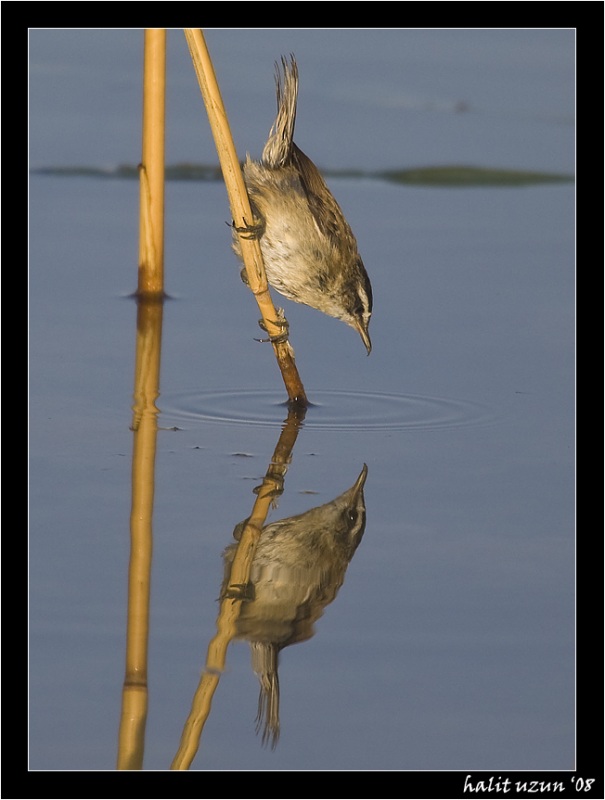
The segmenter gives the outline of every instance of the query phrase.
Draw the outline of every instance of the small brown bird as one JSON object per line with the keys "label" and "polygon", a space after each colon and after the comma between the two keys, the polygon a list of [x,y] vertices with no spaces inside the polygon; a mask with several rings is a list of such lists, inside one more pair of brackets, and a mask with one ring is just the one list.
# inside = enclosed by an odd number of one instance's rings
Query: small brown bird
{"label": "small brown bird", "polygon": [[[278,660],[280,651],[290,645],[310,639],[314,633],[314,624],[322,615],[326,606],[334,600],[344,581],[347,568],[364,534],[366,519],[364,488],[368,469],[365,464],[354,485],[330,502],[299,515],[268,524],[262,530],[251,567],[250,581],[236,624],[237,638],[249,640],[253,669],[259,679],[260,689],[256,731],[262,730],[262,742],[275,748],[280,733]],[[229,596],[231,567],[237,546],[233,543],[224,552],[225,575],[220,596]],[[235,527],[234,538],[240,538],[244,522]]]}
{"label": "small brown bird", "polygon": [[[247,158],[244,168],[244,177],[255,219],[251,230],[258,228],[261,249],[268,281],[280,293],[293,301],[305,304],[347,323],[359,333],[369,354],[372,348],[368,329],[372,308],[372,288],[351,229],[315,164],[300,150],[293,140],[297,105],[298,83],[298,67],[292,55],[289,61],[282,56],[280,69],[276,63],[277,114],[259,163]],[[241,257],[238,235],[234,231],[234,250]]]}

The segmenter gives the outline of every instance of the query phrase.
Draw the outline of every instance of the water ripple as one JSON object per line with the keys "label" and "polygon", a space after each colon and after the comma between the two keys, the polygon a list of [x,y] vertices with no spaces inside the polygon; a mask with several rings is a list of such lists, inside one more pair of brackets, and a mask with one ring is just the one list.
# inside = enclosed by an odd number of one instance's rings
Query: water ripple
{"label": "water ripple", "polygon": [[[388,393],[321,390],[312,393],[313,401],[307,412],[303,427],[312,429],[341,430],[428,430],[489,424],[495,422],[496,416],[492,410],[479,403],[456,399]],[[283,395],[265,390],[216,390],[159,397],[158,404],[162,411],[162,424],[166,425],[166,420],[179,421],[270,426],[281,426],[287,415],[287,407],[283,400]]]}

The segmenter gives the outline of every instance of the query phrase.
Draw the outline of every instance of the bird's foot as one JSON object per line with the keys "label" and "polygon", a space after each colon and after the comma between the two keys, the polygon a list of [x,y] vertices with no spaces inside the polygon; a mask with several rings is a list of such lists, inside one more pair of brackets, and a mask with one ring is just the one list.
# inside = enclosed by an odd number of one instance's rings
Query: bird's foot
{"label": "bird's foot", "polygon": [[254,586],[250,581],[248,584],[229,584],[221,595],[221,600],[228,599],[235,601],[249,601],[253,600],[255,595]]}
{"label": "bird's foot", "polygon": [[[289,335],[289,324],[284,314],[284,310],[278,307],[277,312],[278,319],[270,322],[283,331],[275,335],[271,335],[266,339],[257,339],[255,340],[263,343],[270,342],[274,344],[282,343],[288,341]],[[267,331],[267,327],[263,319],[259,319],[258,323],[262,330]]]}
{"label": "bird's foot", "polygon": [[265,227],[263,221],[260,219],[256,219],[250,224],[244,219],[244,226],[237,226],[233,220],[231,226],[240,236],[241,238],[249,240],[255,240],[259,239],[263,232]]}
{"label": "bird's foot", "polygon": [[284,488],[284,478],[282,474],[276,471],[270,472],[266,475],[262,484],[253,489],[253,493],[258,496],[262,497],[266,499],[270,498],[273,508],[277,508],[277,502],[279,497],[283,494]]}

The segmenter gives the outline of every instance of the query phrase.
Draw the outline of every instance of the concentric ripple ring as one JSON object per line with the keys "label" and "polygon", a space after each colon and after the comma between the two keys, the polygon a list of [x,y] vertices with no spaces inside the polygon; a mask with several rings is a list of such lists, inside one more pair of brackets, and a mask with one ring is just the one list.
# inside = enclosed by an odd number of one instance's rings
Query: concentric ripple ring
{"label": "concentric ripple ring", "polygon": [[[404,394],[337,390],[320,390],[312,393],[312,403],[307,411],[304,423],[304,428],[334,430],[426,430],[492,424],[497,415],[488,407],[472,401]],[[169,396],[159,396],[158,405],[162,412],[162,427],[168,422],[208,422],[222,424],[281,426],[287,417],[287,405],[280,393],[263,390],[235,390],[231,389],[195,392]]]}

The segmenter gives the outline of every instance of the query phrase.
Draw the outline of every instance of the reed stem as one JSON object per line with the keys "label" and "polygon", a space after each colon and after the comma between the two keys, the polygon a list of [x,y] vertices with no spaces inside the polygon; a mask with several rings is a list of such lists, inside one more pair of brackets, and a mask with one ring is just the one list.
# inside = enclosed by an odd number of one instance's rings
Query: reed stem
{"label": "reed stem", "polygon": [[[208,115],[229,199],[233,222],[236,229],[245,230],[254,220],[229,124],[212,63],[202,31],[198,29],[184,29],[186,38]],[[288,340],[282,341],[284,331],[270,295],[259,242],[256,238],[250,238],[240,234],[241,251],[250,287],[255,297],[272,344],[288,395],[290,406],[303,408],[308,405],[306,394],[295,364],[293,349]]]}
{"label": "reed stem", "polygon": [[144,77],[143,100],[142,160],[139,167],[140,185],[140,219],[138,295],[158,295],[164,292],[163,262],[164,258],[164,204],[165,162],[165,84],[166,62],[166,31],[162,29],[144,30]]}

